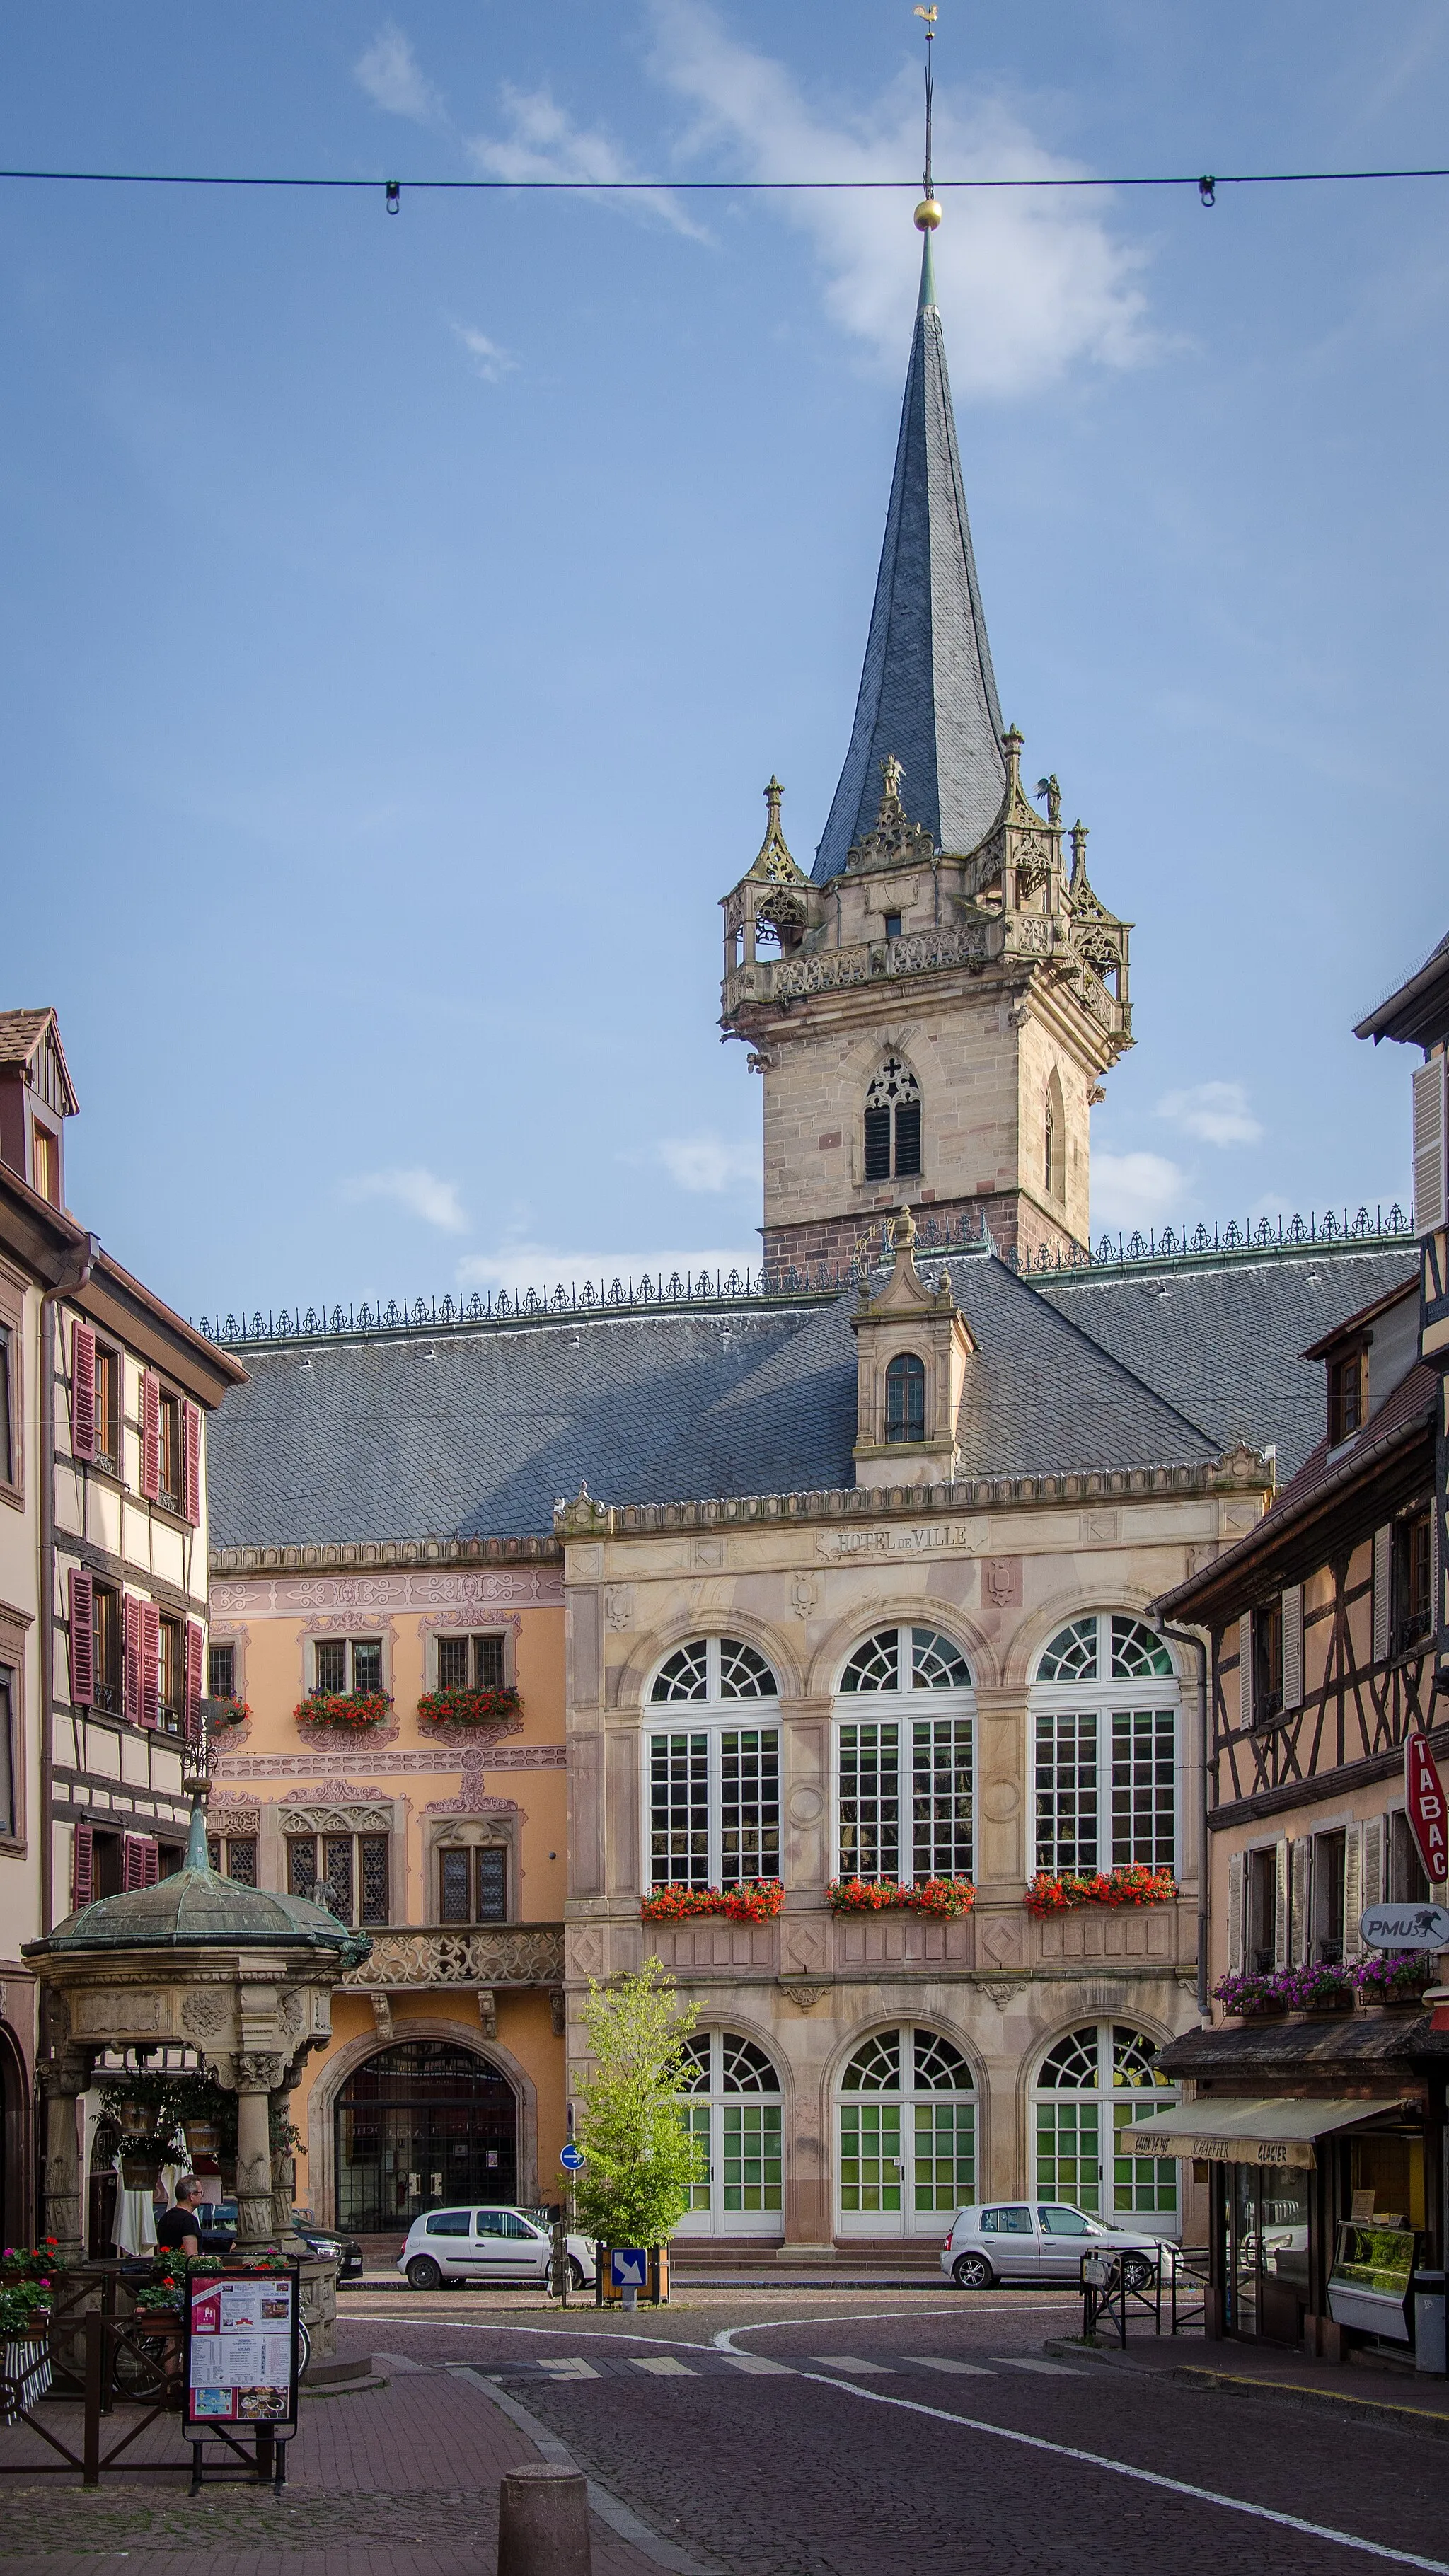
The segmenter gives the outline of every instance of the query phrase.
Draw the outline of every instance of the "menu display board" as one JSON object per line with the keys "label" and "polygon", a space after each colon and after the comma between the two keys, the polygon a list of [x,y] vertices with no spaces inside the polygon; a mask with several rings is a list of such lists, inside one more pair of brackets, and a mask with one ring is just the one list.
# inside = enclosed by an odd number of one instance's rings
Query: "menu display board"
{"label": "menu display board", "polygon": [[274,2274],[226,2272],[189,2278],[187,2289],[185,2434],[192,2439],[223,2427],[294,2429],[297,2417],[299,2278],[295,2268]]}

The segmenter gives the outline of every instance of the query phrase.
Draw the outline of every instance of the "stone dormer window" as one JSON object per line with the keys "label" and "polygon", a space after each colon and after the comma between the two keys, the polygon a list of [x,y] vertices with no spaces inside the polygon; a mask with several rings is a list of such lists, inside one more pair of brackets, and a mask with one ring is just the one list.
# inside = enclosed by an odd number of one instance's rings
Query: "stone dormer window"
{"label": "stone dormer window", "polygon": [[886,1443],[919,1442],[925,1438],[926,1371],[923,1361],[913,1353],[901,1353],[890,1361],[886,1370]]}
{"label": "stone dormer window", "polygon": [[894,1054],[883,1064],[867,1090],[864,1117],[864,1178],[868,1182],[900,1177],[918,1177],[922,1169],[922,1100],[916,1077]]}

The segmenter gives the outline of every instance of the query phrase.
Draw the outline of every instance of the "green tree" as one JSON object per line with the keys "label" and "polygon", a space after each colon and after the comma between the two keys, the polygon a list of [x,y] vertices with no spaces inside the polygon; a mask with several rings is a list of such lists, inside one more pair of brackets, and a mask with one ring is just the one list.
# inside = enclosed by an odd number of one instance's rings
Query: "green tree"
{"label": "green tree", "polygon": [[590,2038],[594,2067],[580,2085],[576,2138],[587,2160],[577,2179],[577,2214],[583,2230],[611,2245],[651,2247],[666,2242],[687,2210],[702,2161],[699,2144],[687,2129],[677,2098],[683,2078],[684,2043],[695,2021],[695,2009],[677,2010],[674,1984],[653,1957],[639,1970],[602,1988],[591,1979],[584,2019]]}

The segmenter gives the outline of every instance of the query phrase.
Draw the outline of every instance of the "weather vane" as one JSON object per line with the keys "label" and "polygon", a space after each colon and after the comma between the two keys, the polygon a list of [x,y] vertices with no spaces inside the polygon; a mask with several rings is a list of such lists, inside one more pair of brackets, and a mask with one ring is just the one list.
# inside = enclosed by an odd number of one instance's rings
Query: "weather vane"
{"label": "weather vane", "polygon": [[922,204],[917,208],[914,221],[922,231],[933,230],[940,225],[942,211],[934,196],[932,181],[932,131],[933,85],[931,46],[934,40],[937,5],[924,5],[918,0],[913,13],[924,22],[926,50],[925,61],[925,130],[924,195]]}

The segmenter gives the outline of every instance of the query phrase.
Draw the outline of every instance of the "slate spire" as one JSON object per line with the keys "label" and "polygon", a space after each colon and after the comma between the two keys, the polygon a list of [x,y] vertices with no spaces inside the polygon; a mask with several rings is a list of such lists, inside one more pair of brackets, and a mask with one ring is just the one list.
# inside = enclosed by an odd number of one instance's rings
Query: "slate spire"
{"label": "slate spire", "polygon": [[976,848],[1001,810],[1006,788],[1003,729],[976,572],[958,452],[941,322],[935,302],[930,223],[923,223],[921,285],[882,553],[851,742],[811,874],[823,884],[844,870],[849,849],[873,824],[880,796],[881,762],[891,756],[903,765],[901,800],[909,820],[929,827],[938,848],[962,855]]}

